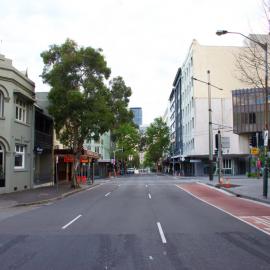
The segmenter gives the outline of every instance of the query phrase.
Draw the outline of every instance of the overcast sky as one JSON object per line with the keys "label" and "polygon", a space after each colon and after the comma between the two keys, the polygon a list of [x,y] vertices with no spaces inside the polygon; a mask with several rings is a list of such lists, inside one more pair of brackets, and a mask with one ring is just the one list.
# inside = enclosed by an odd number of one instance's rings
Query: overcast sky
{"label": "overcast sky", "polygon": [[214,32],[218,29],[224,29],[246,33],[267,33],[267,21],[262,6],[262,0],[119,0],[18,0],[0,0],[0,38],[2,42],[0,46],[0,53],[13,60],[15,67],[20,70],[28,69],[29,76],[36,84],[36,91],[49,91],[49,87],[43,84],[39,76],[42,71],[43,65],[39,54],[53,44],[61,44],[68,38],[74,39],[79,45],[97,48],[102,48],[108,64],[112,71],[111,78],[119,75],[123,77],[127,85],[131,87],[133,92],[131,99],[130,106],[138,106],[143,108],[143,124],[148,124],[156,117],[163,115],[176,71],[181,66],[193,38],[197,39],[199,43],[206,45],[242,45],[242,40],[240,36],[229,36],[217,37]]}

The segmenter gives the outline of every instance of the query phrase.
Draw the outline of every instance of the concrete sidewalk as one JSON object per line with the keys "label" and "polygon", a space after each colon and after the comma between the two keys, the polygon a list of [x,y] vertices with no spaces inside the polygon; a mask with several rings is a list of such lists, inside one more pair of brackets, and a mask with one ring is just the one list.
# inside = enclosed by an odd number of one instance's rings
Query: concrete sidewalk
{"label": "concrete sidewalk", "polygon": [[[262,176],[260,179],[254,178],[249,178],[245,176],[225,176],[224,178],[225,182],[229,181],[229,183],[236,185],[238,186],[229,188],[222,187],[221,189],[225,190],[237,196],[254,200],[270,204],[270,178],[268,181],[268,196],[266,199],[263,195],[263,181]],[[215,186],[218,184],[218,180],[217,176],[215,176],[213,181],[209,181],[209,177],[196,177],[195,179],[199,181],[210,185]]]}
{"label": "concrete sidewalk", "polygon": [[58,185],[58,191],[56,185],[36,188],[29,190],[10,193],[0,195],[0,209],[19,206],[23,206],[39,204],[47,203],[64,198],[73,194],[98,185],[104,181],[99,180],[94,182],[94,184],[89,185],[83,184],[80,188],[74,189],[70,187],[70,183],[62,183]]}

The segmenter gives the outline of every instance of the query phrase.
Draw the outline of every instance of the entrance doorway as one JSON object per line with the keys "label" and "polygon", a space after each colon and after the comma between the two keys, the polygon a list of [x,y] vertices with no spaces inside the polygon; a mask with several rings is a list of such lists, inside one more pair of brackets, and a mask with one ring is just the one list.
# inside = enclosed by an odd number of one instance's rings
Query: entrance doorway
{"label": "entrance doorway", "polygon": [[5,151],[3,146],[0,142],[0,188],[6,187],[5,186]]}

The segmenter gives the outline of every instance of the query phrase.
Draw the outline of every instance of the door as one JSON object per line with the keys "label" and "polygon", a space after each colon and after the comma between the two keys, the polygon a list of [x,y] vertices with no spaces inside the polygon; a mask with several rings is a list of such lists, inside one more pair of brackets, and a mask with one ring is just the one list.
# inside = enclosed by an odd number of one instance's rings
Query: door
{"label": "door", "polygon": [[5,186],[5,153],[4,148],[2,144],[0,144],[0,188],[6,187]]}

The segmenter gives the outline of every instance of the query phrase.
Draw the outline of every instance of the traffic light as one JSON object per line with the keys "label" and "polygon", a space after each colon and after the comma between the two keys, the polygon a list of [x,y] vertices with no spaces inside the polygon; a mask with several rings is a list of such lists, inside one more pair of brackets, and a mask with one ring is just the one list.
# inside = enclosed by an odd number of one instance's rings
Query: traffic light
{"label": "traffic light", "polygon": [[218,149],[218,134],[215,134],[215,148]]}

